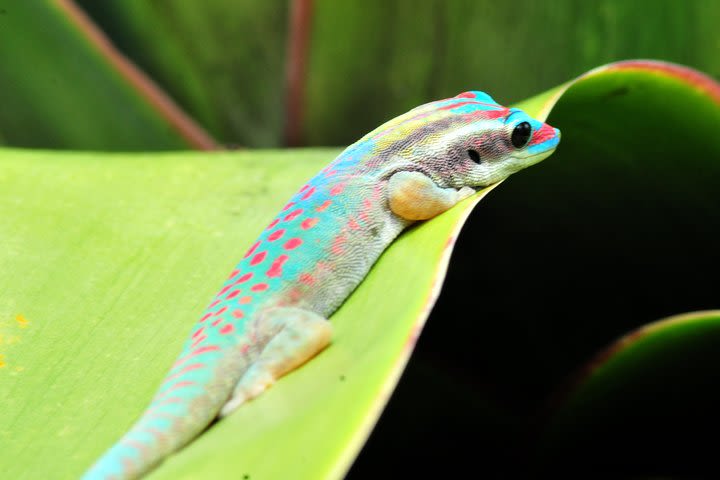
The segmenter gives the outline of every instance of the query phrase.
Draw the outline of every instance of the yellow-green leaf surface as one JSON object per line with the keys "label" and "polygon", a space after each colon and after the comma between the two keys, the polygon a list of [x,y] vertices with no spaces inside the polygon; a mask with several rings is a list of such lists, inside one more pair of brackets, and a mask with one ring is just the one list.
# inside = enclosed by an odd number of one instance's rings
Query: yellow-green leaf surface
{"label": "yellow-green leaf surface", "polygon": [[[144,408],[200,312],[247,246],[298,187],[339,153],[334,150],[212,154],[122,155],[4,151],[0,157],[0,215],[4,224],[0,309],[3,360],[0,394],[0,437],[4,446],[0,454],[0,464],[8,478],[73,478],[119,436]],[[409,232],[381,259],[369,278],[333,318],[336,329],[334,344],[317,359],[281,381],[259,400],[246,406],[157,470],[154,478],[214,478],[232,472],[245,472],[256,478],[338,477],[349,465],[391,391],[438,286],[436,279],[448,256],[451,236],[469,207],[470,203]]]}
{"label": "yellow-green leaf surface", "polygon": [[[336,149],[196,154],[106,154],[0,150],[0,216],[3,220],[0,255],[0,361],[0,470],[6,478],[74,478],[130,426],[147,404],[198,315],[250,243],[294,191],[338,153]],[[438,292],[456,235],[474,202],[470,201],[403,234],[381,258],[366,280],[331,319],[335,326],[334,343],[313,361],[285,377],[264,395],[217,424],[153,472],[149,479],[248,477],[254,479],[297,478],[339,478],[349,468],[395,385]],[[566,112],[551,119],[575,155],[579,146],[601,133],[603,145],[646,139],[650,132],[622,129],[622,111],[630,111],[628,124],[636,125],[638,111],[664,112],[681,146],[706,141],[713,156],[720,147],[712,138],[720,115],[713,82],[698,83],[652,64],[607,68],[525,103],[528,113],[546,115],[556,100]],[[464,306],[481,312],[492,323],[492,311],[472,298]],[[599,132],[592,121],[608,118],[608,110],[620,117]],[[574,157],[563,156],[562,145],[553,158],[554,165],[568,165]],[[544,169],[540,164],[517,178],[519,185]],[[688,124],[681,104],[690,102],[696,115]],[[607,110],[607,92],[623,100]],[[513,178],[490,194],[490,199],[515,183]],[[469,265],[475,275],[487,265]],[[511,254],[500,259],[510,266]],[[484,229],[486,240],[496,232]]]}

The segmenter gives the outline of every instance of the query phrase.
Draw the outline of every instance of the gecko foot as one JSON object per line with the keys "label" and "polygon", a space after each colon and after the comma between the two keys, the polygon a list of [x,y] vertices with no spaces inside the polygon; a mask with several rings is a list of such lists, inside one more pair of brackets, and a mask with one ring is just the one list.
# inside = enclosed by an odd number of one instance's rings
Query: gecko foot
{"label": "gecko foot", "polygon": [[222,408],[220,412],[221,418],[230,414],[239,406],[261,394],[279,378],[304,363],[322,350],[329,344],[332,333],[331,325],[328,320],[313,312],[298,308],[284,307],[270,309],[262,313],[264,322],[269,322],[277,332],[263,349],[259,356],[247,370],[236,386],[230,399]]}

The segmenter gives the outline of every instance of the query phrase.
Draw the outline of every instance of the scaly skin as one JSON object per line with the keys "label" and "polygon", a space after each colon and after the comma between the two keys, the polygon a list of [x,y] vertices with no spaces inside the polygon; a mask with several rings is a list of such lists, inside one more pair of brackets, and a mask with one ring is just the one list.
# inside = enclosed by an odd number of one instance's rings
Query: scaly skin
{"label": "scaly skin", "polygon": [[282,375],[300,365],[324,348],[330,342],[331,328],[327,320],[365,276],[380,254],[404,228],[416,221],[434,217],[474,192],[471,187],[482,187],[501,181],[511,174],[551,155],[559,141],[559,132],[516,109],[503,108],[483,92],[466,92],[456,97],[423,105],[382,125],[345,150],[339,157],[301,188],[253,244],[203,314],[143,417],[85,474],[84,479],[134,479],[197,436],[215,417],[227,415],[244,402],[258,395]]}

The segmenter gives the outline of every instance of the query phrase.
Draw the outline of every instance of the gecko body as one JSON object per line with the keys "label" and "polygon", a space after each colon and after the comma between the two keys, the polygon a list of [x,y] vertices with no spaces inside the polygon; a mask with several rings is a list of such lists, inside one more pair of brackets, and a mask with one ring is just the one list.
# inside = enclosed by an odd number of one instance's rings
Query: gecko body
{"label": "gecko body", "polygon": [[131,429],[83,476],[86,480],[136,478],[200,434],[216,417],[227,415],[243,403],[259,395],[285,373],[293,370],[325,348],[331,340],[330,315],[340,306],[364,277],[383,251],[403,229],[417,221],[433,218],[473,193],[473,187],[486,187],[551,155],[560,140],[559,131],[532,118],[520,110],[503,107],[485,93],[475,91],[423,105],[381,125],[342,152],[333,162],[305,184],[292,198],[247,251],[194,326],[180,354],[147,409]]}

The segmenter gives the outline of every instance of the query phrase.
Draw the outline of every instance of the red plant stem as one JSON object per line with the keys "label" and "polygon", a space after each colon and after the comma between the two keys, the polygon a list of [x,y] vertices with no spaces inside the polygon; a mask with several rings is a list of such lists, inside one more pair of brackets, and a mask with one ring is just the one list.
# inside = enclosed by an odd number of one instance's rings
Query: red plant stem
{"label": "red plant stem", "polygon": [[304,109],[304,101],[308,55],[313,11],[313,0],[290,0],[290,12],[286,67],[286,91],[285,142],[286,146],[299,146],[302,142],[302,132]]}
{"label": "red plant stem", "polygon": [[156,84],[142,71],[126,57],[118,51],[108,38],[78,6],[71,0],[54,0],[57,6],[99,52],[136,91],[193,147],[200,150],[214,150],[220,148],[216,141],[188,115]]}

